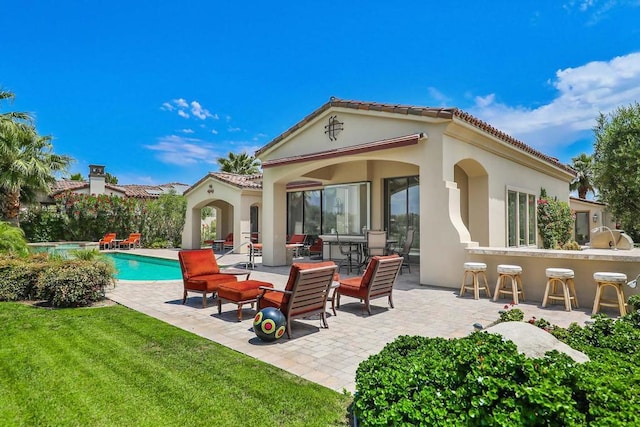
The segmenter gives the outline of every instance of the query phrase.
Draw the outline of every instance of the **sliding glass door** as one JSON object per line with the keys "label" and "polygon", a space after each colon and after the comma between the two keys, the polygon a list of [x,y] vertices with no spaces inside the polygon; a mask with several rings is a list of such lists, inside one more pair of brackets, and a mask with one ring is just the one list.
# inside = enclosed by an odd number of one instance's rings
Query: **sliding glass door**
{"label": "sliding glass door", "polygon": [[419,184],[419,176],[412,176],[410,177],[393,178],[385,180],[385,223],[389,238],[398,240],[401,244],[406,237],[408,228],[412,227],[415,231],[414,236],[414,242],[412,248],[412,253],[419,252],[420,243],[419,232],[420,207]]}

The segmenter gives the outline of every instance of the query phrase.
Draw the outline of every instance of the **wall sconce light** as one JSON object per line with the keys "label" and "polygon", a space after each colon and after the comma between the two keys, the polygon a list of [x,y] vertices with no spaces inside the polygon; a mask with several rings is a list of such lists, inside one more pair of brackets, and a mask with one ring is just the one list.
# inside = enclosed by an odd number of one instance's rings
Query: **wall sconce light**
{"label": "wall sconce light", "polygon": [[598,221],[598,214],[596,213],[594,213],[592,218],[594,223],[597,223]]}
{"label": "wall sconce light", "polygon": [[207,193],[212,194],[214,193],[214,189],[212,184],[209,184],[207,191]]}

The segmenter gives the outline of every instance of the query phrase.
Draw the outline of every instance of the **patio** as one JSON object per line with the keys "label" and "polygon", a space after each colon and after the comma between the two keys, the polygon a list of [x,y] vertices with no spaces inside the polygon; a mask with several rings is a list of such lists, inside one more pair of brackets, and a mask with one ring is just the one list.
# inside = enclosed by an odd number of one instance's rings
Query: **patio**
{"label": "patio", "polygon": [[[202,308],[200,294],[190,294],[185,305],[181,305],[183,285],[181,280],[148,282],[120,281],[115,288],[107,292],[107,297],[118,303],[278,367],[291,373],[338,391],[355,392],[355,374],[359,363],[377,352],[399,335],[417,335],[452,338],[465,336],[473,331],[473,324],[478,323],[487,326],[498,318],[498,313],[508,301],[502,300],[494,302],[485,297],[475,301],[470,294],[460,299],[455,289],[419,285],[419,265],[411,265],[411,275],[406,270],[398,278],[394,293],[395,310],[388,308],[386,299],[373,300],[372,315],[367,315],[360,301],[344,297],[335,317],[328,308],[329,330],[321,329],[319,318],[293,321],[291,341],[285,337],[273,343],[265,343],[258,339],[252,330],[253,309],[245,308],[243,322],[237,322],[235,304],[224,304],[219,315],[215,303],[209,303],[207,308]],[[581,325],[590,318],[591,308],[582,308],[568,312],[559,304],[542,309],[538,302],[527,301],[518,305],[528,319],[532,317],[543,318],[554,324],[565,327],[574,322]],[[251,279],[273,283],[276,288],[284,289],[289,273],[289,267],[263,267],[258,257],[257,268],[251,272]],[[132,253],[177,259],[177,250],[132,249]],[[248,260],[245,255],[226,255],[219,262],[223,265],[234,265]],[[459,270],[462,278],[462,267],[450,266]]]}

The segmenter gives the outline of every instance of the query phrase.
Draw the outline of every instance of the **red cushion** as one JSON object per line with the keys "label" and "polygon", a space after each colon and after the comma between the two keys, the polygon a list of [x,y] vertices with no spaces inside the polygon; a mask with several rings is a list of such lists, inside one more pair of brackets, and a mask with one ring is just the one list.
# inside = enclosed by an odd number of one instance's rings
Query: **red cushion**
{"label": "red cushion", "polygon": [[212,274],[216,274],[220,272],[214,253],[211,249],[201,249],[197,250],[184,250],[179,252],[179,258],[184,278],[188,279],[194,276]]}
{"label": "red cushion", "polygon": [[204,275],[194,276],[188,279],[184,280],[184,285],[186,289],[198,290],[212,292],[218,289],[220,284],[237,281],[237,276],[233,275],[221,274],[211,274],[209,275]]}
{"label": "red cushion", "polygon": [[224,299],[235,302],[251,300],[257,298],[255,297],[263,291],[258,289],[260,286],[271,287],[274,286],[270,283],[254,280],[248,280],[244,281],[223,283],[218,287],[218,297]]}
{"label": "red cushion", "polygon": [[367,287],[362,285],[362,277],[353,277],[341,280],[340,281],[340,285],[338,290],[340,294],[345,295],[356,298],[362,298],[366,297],[367,291]]}

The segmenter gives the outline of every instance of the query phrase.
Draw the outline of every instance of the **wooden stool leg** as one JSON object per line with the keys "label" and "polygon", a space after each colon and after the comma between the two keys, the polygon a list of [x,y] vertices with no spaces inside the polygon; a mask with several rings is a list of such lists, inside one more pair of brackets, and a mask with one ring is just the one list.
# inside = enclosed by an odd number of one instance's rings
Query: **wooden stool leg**
{"label": "wooden stool leg", "polygon": [[542,308],[545,308],[547,304],[549,294],[551,290],[551,285],[553,281],[553,279],[549,278],[547,281],[543,298],[542,304]]}
{"label": "wooden stool leg", "polygon": [[561,282],[563,293],[565,305],[565,310],[567,311],[571,311],[571,301],[568,286],[565,279],[560,281]]}
{"label": "wooden stool leg", "polygon": [[577,295],[575,288],[575,284],[573,279],[571,278],[572,279],[567,279],[570,291],[573,296],[574,304],[575,304],[575,308],[579,308],[579,305]]}
{"label": "wooden stool leg", "polygon": [[594,299],[594,303],[592,313],[592,315],[597,314],[599,310],[600,306],[600,301],[602,294],[602,285],[599,283],[597,283],[597,287],[596,294]]}
{"label": "wooden stool leg", "polygon": [[518,283],[521,295],[521,301],[525,301],[525,294],[522,282],[521,276],[519,273],[516,277],[517,283]]}
{"label": "wooden stool leg", "polygon": [[474,299],[477,300],[479,299],[479,287],[478,276],[478,272],[472,272],[473,277],[474,295]]}
{"label": "wooden stool leg", "polygon": [[465,270],[464,274],[463,275],[462,283],[459,296],[463,297],[466,289],[466,281],[467,275],[469,272]]}
{"label": "wooden stool leg", "polygon": [[518,285],[517,276],[511,275],[510,277],[511,281],[512,297],[512,299],[515,305],[519,304],[518,295]]}
{"label": "wooden stool leg", "polygon": [[488,282],[486,272],[483,271],[478,274],[482,274],[482,275],[484,282],[485,291],[488,297],[491,298],[492,296],[490,288],[488,284]]}
{"label": "wooden stool leg", "polygon": [[500,273],[498,276],[494,293],[493,301],[497,301],[500,291],[501,280],[503,276]]}
{"label": "wooden stool leg", "polygon": [[620,316],[622,316],[626,315],[626,310],[623,291],[622,286],[621,284],[617,284],[616,289],[619,308],[620,312]]}

